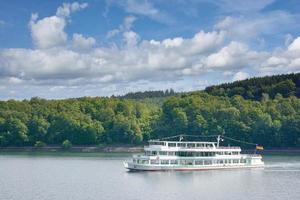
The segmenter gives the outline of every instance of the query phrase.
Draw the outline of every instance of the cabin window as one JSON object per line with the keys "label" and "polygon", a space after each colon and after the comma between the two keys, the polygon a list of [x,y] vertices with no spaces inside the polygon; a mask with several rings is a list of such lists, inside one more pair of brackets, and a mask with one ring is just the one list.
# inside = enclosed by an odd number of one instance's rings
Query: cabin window
{"label": "cabin window", "polygon": [[174,156],[175,154],[175,152],[168,152],[169,157],[170,156]]}
{"label": "cabin window", "polygon": [[179,161],[180,165],[185,165],[186,164],[185,160],[181,160]]}
{"label": "cabin window", "polygon": [[142,160],[142,164],[149,164],[149,161],[147,160]]}
{"label": "cabin window", "polygon": [[212,163],[212,161],[208,160],[204,160],[204,165],[211,165]]}
{"label": "cabin window", "polygon": [[170,164],[177,165],[178,164],[178,160],[170,160]]}
{"label": "cabin window", "polygon": [[186,163],[188,165],[193,165],[193,160],[187,160]]}
{"label": "cabin window", "polygon": [[177,146],[180,147],[186,147],[186,143],[177,143]]}
{"label": "cabin window", "polygon": [[164,165],[168,165],[169,164],[169,160],[161,160],[161,164]]}
{"label": "cabin window", "polygon": [[138,159],[137,162],[139,164],[149,164],[148,160],[142,160]]}
{"label": "cabin window", "polygon": [[203,147],[203,145],[198,143],[197,142],[196,147]]}
{"label": "cabin window", "polygon": [[203,160],[196,160],[195,163],[195,165],[203,165]]}
{"label": "cabin window", "polygon": [[239,163],[239,160],[235,160],[237,159],[233,160],[233,163]]}
{"label": "cabin window", "polygon": [[150,163],[154,165],[155,164],[159,164],[159,160],[155,159],[156,160],[153,159],[149,161],[151,162]]}
{"label": "cabin window", "polygon": [[160,150],[159,155],[167,155],[167,152],[165,151],[161,151]]}
{"label": "cabin window", "polygon": [[195,144],[193,143],[188,143],[187,146],[189,148],[194,148],[195,146]]}
{"label": "cabin window", "polygon": [[176,147],[176,143],[168,143],[168,146],[171,147]]}

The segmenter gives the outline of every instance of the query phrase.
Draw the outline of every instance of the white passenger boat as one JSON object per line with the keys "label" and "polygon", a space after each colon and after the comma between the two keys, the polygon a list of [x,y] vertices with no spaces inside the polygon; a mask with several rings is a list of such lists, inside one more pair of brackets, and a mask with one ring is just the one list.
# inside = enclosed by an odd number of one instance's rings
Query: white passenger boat
{"label": "white passenger boat", "polygon": [[219,144],[222,139],[219,135],[217,138],[217,142],[203,142],[185,141],[181,141],[182,137],[181,137],[180,141],[154,140],[149,141],[149,146],[144,147],[144,155],[134,155],[131,161],[125,161],[124,164],[125,168],[131,171],[154,171],[177,170],[204,170],[223,169],[246,168],[251,168],[264,167],[264,163],[262,160],[262,156],[257,154],[241,154],[241,147],[225,146],[220,146]]}

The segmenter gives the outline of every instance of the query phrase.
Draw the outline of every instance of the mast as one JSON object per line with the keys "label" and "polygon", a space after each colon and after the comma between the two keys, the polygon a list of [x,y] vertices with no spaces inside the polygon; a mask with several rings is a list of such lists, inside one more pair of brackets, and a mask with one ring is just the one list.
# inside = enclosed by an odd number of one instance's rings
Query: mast
{"label": "mast", "polygon": [[219,148],[219,144],[221,139],[220,135],[218,135],[217,140],[217,148]]}

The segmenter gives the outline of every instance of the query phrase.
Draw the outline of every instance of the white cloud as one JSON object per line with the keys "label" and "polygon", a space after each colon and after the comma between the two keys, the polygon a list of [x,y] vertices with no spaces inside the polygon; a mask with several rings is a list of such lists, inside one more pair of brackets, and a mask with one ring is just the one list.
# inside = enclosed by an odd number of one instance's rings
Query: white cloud
{"label": "white cloud", "polygon": [[288,50],[291,51],[293,51],[300,50],[300,37],[297,38],[288,46]]}
{"label": "white cloud", "polygon": [[200,32],[191,38],[180,38],[166,39],[155,43],[146,40],[139,42],[139,36],[133,31],[124,32],[124,36],[127,46],[119,48],[91,47],[94,42],[92,38],[84,38],[81,34],[74,35],[73,43],[77,45],[92,48],[87,52],[76,51],[78,49],[64,48],[38,49],[4,49],[0,51],[0,76],[21,76],[28,80],[33,80],[70,79],[87,78],[85,79],[96,78],[102,81],[125,81],[143,79],[151,79],[157,75],[158,80],[161,77],[173,77],[178,75],[178,69],[183,69],[197,64],[199,58],[203,57],[221,45],[223,40],[223,33],[219,32]]}
{"label": "white cloud", "polygon": [[83,9],[88,6],[86,3],[80,4],[76,2],[71,4],[69,3],[65,3],[57,9],[56,15],[48,17],[38,20],[38,14],[32,14],[29,24],[33,41],[37,48],[43,48],[41,49],[56,47],[65,45],[67,41],[67,35],[64,30],[67,23],[65,17],[69,17],[70,14],[79,10]]}
{"label": "white cloud", "polygon": [[127,16],[126,18],[125,16],[123,23],[116,29],[115,29],[108,31],[107,36],[107,38],[110,38],[115,36],[120,33],[123,33],[130,30],[132,28],[133,24],[137,19],[136,17],[132,16]]}
{"label": "white cloud", "polygon": [[283,49],[276,50],[270,54],[269,58],[262,62],[260,66],[259,67],[259,73],[263,75],[269,75],[274,74],[285,73],[300,72],[300,37],[297,37],[297,38],[293,40],[289,46],[287,48]]}
{"label": "white cloud", "polygon": [[92,37],[87,37],[87,38],[82,35],[83,34],[78,34],[76,33],[74,34],[73,35],[73,45],[75,48],[76,49],[88,49],[92,47],[96,44],[96,40]]}
{"label": "white cloud", "polygon": [[168,48],[169,47],[176,47],[181,46],[183,42],[183,38],[179,37],[175,37],[177,38],[169,39],[169,38],[162,41],[163,45]]}
{"label": "white cloud", "polygon": [[[272,36],[276,33],[279,34],[280,32],[284,33],[292,28],[296,29],[300,27],[298,21],[299,16],[283,11],[273,11],[262,14],[253,14],[249,16],[247,14],[246,16],[242,15],[233,17],[234,16],[227,16],[216,23],[217,24],[213,27],[217,30],[224,30],[227,34],[230,39],[243,41],[252,40],[260,40],[260,37],[265,35]],[[280,29],[277,28],[280,27]]]}
{"label": "white cloud", "polygon": [[250,0],[216,0],[211,2],[219,6],[223,11],[224,12],[233,12],[246,13],[250,12],[254,13],[259,11],[263,9],[274,2],[274,0],[260,0],[256,1]]}
{"label": "white cloud", "polygon": [[9,83],[14,84],[19,84],[23,82],[23,80],[17,77],[10,77],[8,80]]}
{"label": "white cloud", "polygon": [[154,16],[158,14],[159,12],[149,1],[145,0],[128,0],[126,3],[126,9],[128,12],[138,14],[150,16]]}
{"label": "white cloud", "polygon": [[223,47],[219,52],[209,55],[206,60],[206,66],[209,68],[224,69],[224,70],[228,69],[232,69],[243,68],[248,67],[252,65],[255,65],[265,58],[265,57],[264,53],[258,53],[254,51],[248,49],[248,47],[244,44],[236,42],[232,42],[227,46]]}
{"label": "white cloud", "polygon": [[[141,89],[158,89],[174,87],[175,89],[182,90],[202,87],[206,84],[220,82],[225,79],[229,81],[249,78],[248,72],[254,75],[294,72],[300,71],[300,37],[293,39],[289,37],[286,47],[280,48],[266,52],[254,50],[241,37],[249,31],[254,35],[260,34],[256,30],[269,23],[265,23],[255,18],[252,23],[243,17],[227,17],[216,25],[214,31],[206,32],[201,30],[190,37],[165,38],[158,40],[143,40],[137,33],[132,30],[136,17],[130,15],[126,17],[120,26],[108,33],[108,37],[118,36],[122,37],[124,44],[108,46],[102,46],[92,37],[87,37],[79,33],[74,33],[69,40],[64,30],[68,24],[71,13],[85,8],[86,4],[65,4],[57,9],[56,15],[39,19],[37,14],[33,14],[29,24],[33,41],[37,48],[32,49],[18,48],[0,49],[0,85],[4,85],[0,97],[9,98],[4,95],[8,91],[23,91],[11,94],[12,97],[29,96],[45,96],[54,95],[53,97],[63,96],[67,97],[98,94],[97,91],[107,94],[117,93]],[[200,85],[199,76],[204,77],[208,74],[213,74],[214,79],[207,80]],[[239,37],[234,38],[235,31]],[[244,26],[242,22],[247,22]],[[174,82],[179,83],[174,86]],[[54,94],[49,94],[50,90]]]}
{"label": "white cloud", "polygon": [[240,71],[238,72],[234,75],[232,80],[234,81],[243,80],[249,78],[249,74],[245,72]]}
{"label": "white cloud", "polygon": [[58,8],[56,14],[56,16],[64,18],[65,17],[69,17],[71,13],[84,9],[89,5],[87,3],[83,3],[81,4],[77,2],[73,2],[72,4],[70,3],[63,3],[63,5],[59,7]]}
{"label": "white cloud", "polygon": [[126,45],[130,47],[136,46],[139,40],[139,38],[138,34],[132,31],[127,31],[123,33],[123,35]]}
{"label": "white cloud", "polygon": [[32,15],[32,17],[30,23],[31,33],[33,40],[35,44],[38,48],[49,48],[57,46],[60,46],[65,44],[67,40],[67,35],[64,31],[64,29],[66,24],[65,19],[55,16],[47,17],[40,20],[37,20],[37,19],[36,15]]}
{"label": "white cloud", "polygon": [[110,0],[106,2],[106,9],[104,14],[106,17],[109,10],[109,6],[110,7],[114,5],[118,6],[125,10],[126,12],[131,14],[149,17],[151,19],[157,21],[161,23],[169,24],[174,23],[174,20],[167,14],[169,13],[164,12],[160,9],[154,6],[155,1],[141,0]]}

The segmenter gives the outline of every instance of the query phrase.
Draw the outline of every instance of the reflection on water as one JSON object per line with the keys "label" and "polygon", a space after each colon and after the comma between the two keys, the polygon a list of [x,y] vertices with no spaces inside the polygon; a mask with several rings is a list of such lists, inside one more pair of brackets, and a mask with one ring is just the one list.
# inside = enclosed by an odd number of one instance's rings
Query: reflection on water
{"label": "reflection on water", "polygon": [[115,156],[112,158],[107,156],[83,157],[27,156],[6,155],[0,157],[0,199],[23,200],[32,200],[39,199],[48,200],[64,199],[68,200],[91,199],[119,199],[142,199],[149,200],[156,199],[176,200],[187,199],[191,200],[206,199],[234,199],[238,200],[249,199],[300,199],[300,156],[264,156],[266,167],[261,169],[222,170],[187,172],[155,172],[129,173],[123,168],[122,161],[129,156]]}

